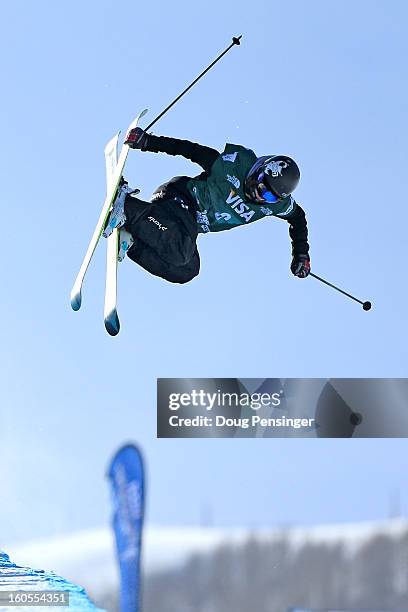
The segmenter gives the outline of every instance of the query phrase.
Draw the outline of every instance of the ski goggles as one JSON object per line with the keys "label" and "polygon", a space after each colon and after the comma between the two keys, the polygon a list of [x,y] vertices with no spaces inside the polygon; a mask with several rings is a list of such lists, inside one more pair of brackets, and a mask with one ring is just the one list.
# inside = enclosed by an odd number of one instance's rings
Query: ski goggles
{"label": "ski goggles", "polygon": [[257,190],[259,194],[262,199],[269,203],[275,203],[279,202],[282,198],[272,191],[269,186],[268,186],[263,182],[264,176],[263,172],[258,178]]}

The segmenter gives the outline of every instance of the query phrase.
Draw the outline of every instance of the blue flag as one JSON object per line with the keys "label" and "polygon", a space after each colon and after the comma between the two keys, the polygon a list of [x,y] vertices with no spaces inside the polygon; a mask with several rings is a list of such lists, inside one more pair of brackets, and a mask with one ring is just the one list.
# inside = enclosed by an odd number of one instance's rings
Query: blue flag
{"label": "blue flag", "polygon": [[136,446],[130,444],[122,447],[113,457],[108,474],[111,483],[113,503],[113,527],[115,534],[121,581],[120,590],[120,612],[140,612],[140,565],[144,509],[144,471],[142,455]]}

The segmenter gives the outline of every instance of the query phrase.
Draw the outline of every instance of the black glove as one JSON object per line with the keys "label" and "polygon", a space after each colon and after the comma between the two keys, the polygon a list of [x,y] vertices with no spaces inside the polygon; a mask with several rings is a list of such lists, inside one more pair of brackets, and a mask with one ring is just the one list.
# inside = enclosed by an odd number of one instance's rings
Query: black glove
{"label": "black glove", "polygon": [[131,130],[127,135],[125,142],[130,148],[145,151],[147,150],[147,144],[149,136],[142,128],[136,127]]}
{"label": "black glove", "polygon": [[293,256],[291,266],[291,270],[294,275],[300,278],[305,278],[309,275],[311,268],[309,255],[305,254],[298,254]]}

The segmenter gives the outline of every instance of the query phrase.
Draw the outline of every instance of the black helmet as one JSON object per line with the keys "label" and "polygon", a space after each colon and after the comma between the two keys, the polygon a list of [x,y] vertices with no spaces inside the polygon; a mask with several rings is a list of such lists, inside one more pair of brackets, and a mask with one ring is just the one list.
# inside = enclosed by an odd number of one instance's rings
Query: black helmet
{"label": "black helmet", "polygon": [[300,179],[300,172],[296,163],[292,158],[282,155],[260,157],[251,168],[246,178],[245,185],[245,191],[252,201],[275,203],[287,197],[294,191],[298,184]]}

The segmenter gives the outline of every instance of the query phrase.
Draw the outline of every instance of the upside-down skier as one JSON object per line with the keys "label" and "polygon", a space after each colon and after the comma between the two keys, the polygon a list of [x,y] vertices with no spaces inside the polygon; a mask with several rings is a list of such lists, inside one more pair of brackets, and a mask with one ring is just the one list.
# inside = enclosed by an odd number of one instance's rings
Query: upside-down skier
{"label": "upside-down skier", "polygon": [[300,177],[299,168],[294,160],[284,155],[273,155],[257,157],[253,151],[239,145],[227,144],[223,152],[185,140],[155,136],[137,127],[128,133],[125,143],[133,149],[182,156],[201,166],[204,171],[196,177],[178,176],[157,188],[149,203],[139,199],[129,188],[127,198],[117,198],[110,215],[104,234],[108,236],[115,227],[121,228],[120,251],[119,258],[123,259],[125,252],[134,261],[151,273],[173,283],[186,283],[199,274],[200,260],[196,243],[198,234],[226,230],[253,222],[268,216],[277,216],[288,221],[292,248],[291,272],[297,277],[306,278],[310,272],[310,262],[307,224],[304,211],[291,195],[298,184]]}

